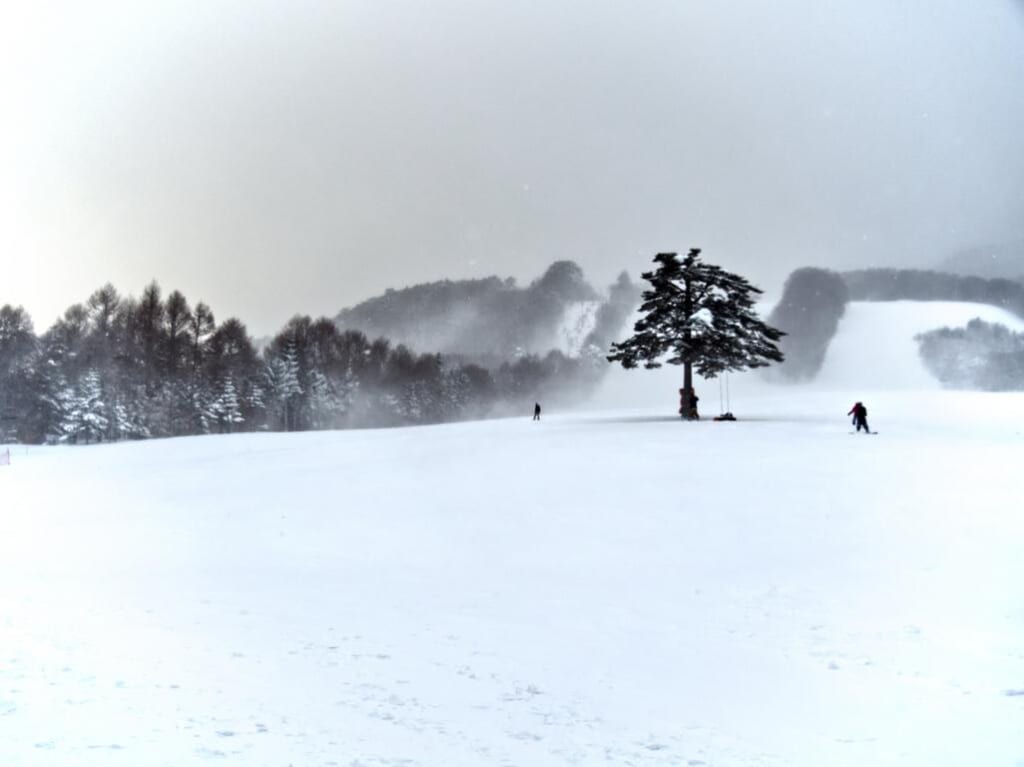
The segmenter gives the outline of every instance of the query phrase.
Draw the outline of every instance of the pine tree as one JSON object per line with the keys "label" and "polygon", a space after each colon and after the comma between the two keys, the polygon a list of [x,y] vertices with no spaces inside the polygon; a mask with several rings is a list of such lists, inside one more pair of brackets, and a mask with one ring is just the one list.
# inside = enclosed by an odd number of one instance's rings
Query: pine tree
{"label": "pine tree", "polygon": [[462,367],[458,367],[445,372],[442,381],[442,415],[445,420],[453,420],[462,417],[469,405],[472,393],[472,381]]}
{"label": "pine tree", "polygon": [[89,370],[74,391],[67,388],[60,393],[60,401],[63,417],[60,427],[62,441],[77,443],[81,440],[87,444],[102,441],[108,427],[107,409],[103,399],[103,390],[99,374],[94,370]]}
{"label": "pine tree", "polygon": [[35,395],[31,386],[33,366],[39,345],[34,333],[31,319],[22,307],[13,307],[6,305],[0,308],[0,443],[11,441],[17,438],[19,423]]}
{"label": "pine tree", "polygon": [[258,381],[249,383],[248,394],[243,396],[247,411],[250,416],[250,426],[252,429],[254,423],[259,423],[263,424],[259,428],[267,428],[266,421],[266,408],[265,393],[263,385]]}
{"label": "pine tree", "polygon": [[315,429],[330,428],[343,413],[345,409],[344,404],[332,384],[324,374],[318,369],[312,369],[309,374],[309,394],[308,401],[310,426]]}
{"label": "pine tree", "polygon": [[773,362],[783,362],[783,356],[776,343],[785,334],[760,320],[754,310],[754,294],[762,293],[744,278],[702,261],[699,249],[692,249],[682,262],[676,253],[659,253],[654,260],[660,266],[654,271],[641,274],[653,286],[643,293],[640,310],[645,314],[634,326],[635,334],[625,341],[612,344],[609,360],[631,370],[641,364],[647,369],[660,368],[663,360],[669,364],[684,366],[683,392],[693,392],[693,371],[708,379],[724,372],[763,367]]}
{"label": "pine tree", "polygon": [[219,394],[212,404],[210,410],[220,427],[221,433],[230,433],[236,424],[242,424],[245,420],[242,414],[239,401],[234,383],[230,377],[226,377],[221,385]]}
{"label": "pine tree", "polygon": [[298,361],[293,345],[289,345],[281,354],[271,359],[266,369],[265,376],[269,392],[274,402],[280,409],[282,426],[286,432],[299,429],[298,419],[299,400],[303,392],[299,377],[300,370]]}
{"label": "pine tree", "polygon": [[165,375],[174,377],[188,364],[190,355],[188,353],[192,345],[191,329],[194,322],[193,314],[184,295],[175,289],[166,299],[163,318],[164,324],[163,332],[165,346],[163,364]]}

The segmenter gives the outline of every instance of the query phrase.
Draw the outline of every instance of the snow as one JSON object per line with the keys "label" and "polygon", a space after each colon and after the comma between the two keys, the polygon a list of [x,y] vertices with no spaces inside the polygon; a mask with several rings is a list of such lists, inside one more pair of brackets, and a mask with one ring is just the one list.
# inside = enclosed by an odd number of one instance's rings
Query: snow
{"label": "snow", "polygon": [[986,322],[1002,324],[1016,332],[1024,332],[1024,320],[1005,310],[989,305],[969,303],[896,301],[892,302],[850,302],[815,383],[824,387],[865,387],[871,389],[925,389],[939,387],[938,383],[925,367],[919,356],[915,335],[947,326],[963,327],[972,319],[979,318]]}
{"label": "snow", "polygon": [[[0,477],[0,763],[4,765],[429,765],[1020,765],[1024,759],[1024,527],[1017,476],[1024,453],[1024,396],[935,390],[835,391],[761,386],[754,376],[733,376],[734,423],[684,423],[674,416],[676,369],[614,373],[604,395],[624,395],[629,381],[646,409],[570,414],[407,429],[204,437],[85,447],[15,448]],[[856,398],[865,401],[878,436],[852,435],[846,412]],[[664,401],[643,399],[649,381],[665,388]]]}
{"label": "snow", "polygon": [[567,356],[574,357],[579,356],[583,350],[584,343],[596,325],[597,315],[602,303],[601,301],[576,301],[568,304],[561,320],[556,330],[551,348],[556,349]]}

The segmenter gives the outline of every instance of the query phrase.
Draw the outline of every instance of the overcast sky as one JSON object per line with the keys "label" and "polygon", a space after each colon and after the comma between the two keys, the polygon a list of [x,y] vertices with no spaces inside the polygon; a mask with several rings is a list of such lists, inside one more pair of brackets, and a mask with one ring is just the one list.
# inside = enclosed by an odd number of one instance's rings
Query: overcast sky
{"label": "overcast sky", "polygon": [[959,249],[1024,239],[1024,4],[1017,0],[736,0],[732,2],[469,1],[261,2],[0,2],[0,302],[26,305],[40,329],[105,281],[136,295],[150,278],[211,304],[219,320],[237,314],[258,334],[273,332],[293,313],[328,314],[385,289],[434,279],[496,274],[530,280],[554,259],[574,258],[600,286],[624,267],[639,273],[656,251],[703,246],[708,259],[744,272],[772,291],[796,265],[929,264]]}

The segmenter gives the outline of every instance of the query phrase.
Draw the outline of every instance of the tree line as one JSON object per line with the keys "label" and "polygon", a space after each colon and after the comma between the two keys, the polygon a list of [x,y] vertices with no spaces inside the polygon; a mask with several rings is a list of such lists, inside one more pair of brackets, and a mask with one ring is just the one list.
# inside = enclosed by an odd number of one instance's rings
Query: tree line
{"label": "tree line", "polygon": [[850,301],[890,301],[897,300],[974,302],[996,306],[1007,310],[1020,317],[1024,317],[1024,283],[1008,279],[988,279],[927,270],[875,268],[842,272],[841,276],[848,289]]}
{"label": "tree line", "polygon": [[951,388],[993,391],[1018,391],[1024,388],[1024,334],[1014,332],[999,324],[987,323],[976,317],[963,328],[942,328],[916,335],[922,359],[926,367],[944,386]]}
{"label": "tree line", "polygon": [[371,340],[359,329],[340,330],[332,319],[296,316],[260,350],[237,317],[217,323],[211,308],[201,301],[193,305],[177,289],[165,296],[155,281],[139,297],[123,296],[109,284],[95,291],[85,302],[72,305],[50,329],[38,336],[25,309],[8,305],[0,308],[0,442],[83,443],[261,430],[279,431],[421,424],[498,415],[523,409],[541,392],[552,402],[571,400],[595,384],[606,367],[599,349],[571,358],[554,351],[542,356],[521,354],[489,368],[455,356],[416,352],[382,337]]}
{"label": "tree line", "polygon": [[781,339],[780,347],[785,357],[785,362],[773,369],[772,379],[793,382],[812,380],[820,371],[828,348],[844,314],[849,297],[847,285],[838,273],[820,268],[806,267],[793,271],[785,282],[781,299],[768,316],[768,322],[788,334]]}

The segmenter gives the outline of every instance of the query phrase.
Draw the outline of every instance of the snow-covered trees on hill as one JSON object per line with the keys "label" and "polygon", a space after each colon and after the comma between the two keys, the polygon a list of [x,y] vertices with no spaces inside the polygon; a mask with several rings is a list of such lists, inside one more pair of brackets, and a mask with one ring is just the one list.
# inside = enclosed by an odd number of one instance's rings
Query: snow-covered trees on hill
{"label": "snow-covered trees on hill", "polygon": [[[23,308],[0,307],[0,441],[83,443],[252,430],[299,430],[427,423],[487,416],[530,406],[536,397],[572,399],[574,388],[591,384],[599,376],[585,358],[568,358],[556,351],[543,358],[527,355],[489,369],[466,358],[417,353],[383,338],[372,340],[357,330],[341,331],[332,319],[296,316],[258,353],[242,321],[232,317],[218,324],[210,307],[201,302],[193,305],[177,290],[164,297],[158,284],[150,283],[139,298],[123,296],[109,284],[94,292],[85,303],[72,305],[46,333],[37,337]],[[572,289],[573,274],[559,274],[555,291]]]}
{"label": "snow-covered trees on hill", "polygon": [[1024,318],[1024,283],[1007,279],[994,279],[924,270],[876,268],[843,272],[842,277],[847,286],[850,301],[881,301],[904,300],[933,301],[959,301],[988,304],[1005,309]]}
{"label": "snow-covered trees on hill", "polygon": [[10,441],[15,438],[18,426],[32,398],[33,385],[31,365],[36,355],[38,342],[34,334],[31,319],[22,307],[2,306],[0,310],[0,443]]}
{"label": "snow-covered trees on hill", "polygon": [[1024,386],[1024,334],[1014,332],[1002,325],[985,322],[980,319],[973,319],[963,328],[940,328],[917,336],[921,357],[929,371],[946,387],[995,391],[1021,390]]}
{"label": "snow-covered trees on hill", "polygon": [[821,369],[830,343],[844,314],[848,300],[848,291],[841,275],[833,271],[806,266],[791,273],[784,286],[782,298],[769,315],[768,322],[786,333],[779,344],[786,360],[773,369],[780,378],[791,381],[803,381],[813,379]]}
{"label": "snow-covered trees on hill", "polygon": [[639,291],[624,274],[613,287],[607,301],[588,283],[581,268],[570,260],[555,261],[541,276],[522,288],[511,278],[504,279],[494,276],[483,279],[432,282],[386,292],[340,312],[335,320],[340,327],[386,337],[419,350],[428,350],[477,358],[493,355],[501,359],[509,358],[517,347],[542,354],[555,347],[561,325],[568,311],[581,302],[598,304],[602,313],[593,331],[601,335],[599,345],[605,347],[621,329],[627,316],[639,304]]}

